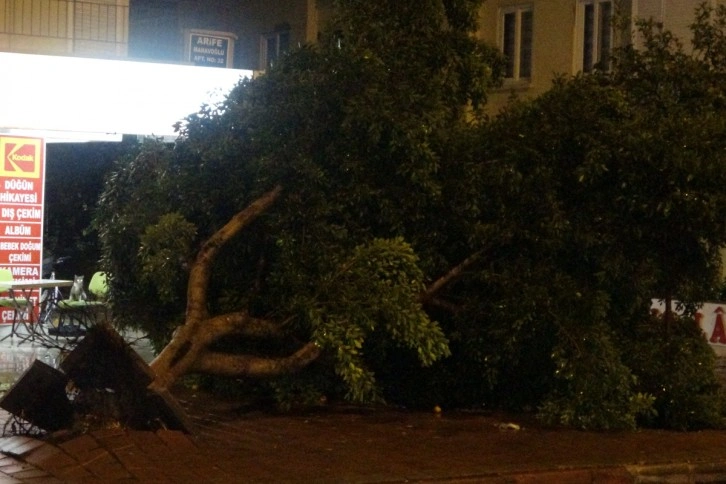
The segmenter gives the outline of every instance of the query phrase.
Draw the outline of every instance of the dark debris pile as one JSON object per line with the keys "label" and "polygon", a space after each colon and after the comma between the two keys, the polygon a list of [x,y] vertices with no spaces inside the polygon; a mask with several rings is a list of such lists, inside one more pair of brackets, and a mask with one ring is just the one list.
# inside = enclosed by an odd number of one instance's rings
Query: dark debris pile
{"label": "dark debris pile", "polygon": [[0,406],[13,416],[4,426],[3,434],[38,434],[57,433],[73,435],[101,428],[119,427],[143,430],[174,429],[190,433],[191,429],[184,411],[171,394],[151,388],[154,372],[109,324],[100,324],[89,329],[86,335],[62,361],[59,370],[37,360],[23,373],[13,386],[0,400]]}

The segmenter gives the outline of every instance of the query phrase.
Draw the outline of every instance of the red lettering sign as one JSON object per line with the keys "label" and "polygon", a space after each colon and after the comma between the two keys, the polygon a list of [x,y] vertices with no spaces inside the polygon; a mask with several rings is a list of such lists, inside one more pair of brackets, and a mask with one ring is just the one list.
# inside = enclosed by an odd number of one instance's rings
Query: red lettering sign
{"label": "red lettering sign", "polygon": [[726,329],[724,326],[723,315],[724,311],[722,307],[719,306],[715,311],[716,315],[716,319],[713,331],[711,336],[709,340],[711,343],[715,343],[726,344]]}
{"label": "red lettering sign", "polygon": [[[42,255],[43,195],[45,159],[45,145],[43,139],[33,138],[0,136],[0,223],[0,266],[10,269],[15,279],[37,279],[42,277]],[[1,311],[0,322],[5,323],[12,322],[13,311]]]}

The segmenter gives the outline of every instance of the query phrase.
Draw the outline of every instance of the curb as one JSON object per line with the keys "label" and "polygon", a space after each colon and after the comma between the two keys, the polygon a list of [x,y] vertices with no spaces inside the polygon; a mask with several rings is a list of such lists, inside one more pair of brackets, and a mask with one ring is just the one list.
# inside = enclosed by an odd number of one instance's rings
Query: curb
{"label": "curb", "polygon": [[726,482],[726,460],[722,461],[698,463],[680,463],[660,465],[626,466],[626,470],[633,476],[634,480],[631,482],[640,483],[660,482],[677,483]]}
{"label": "curb", "polygon": [[439,482],[449,484],[591,484],[621,484],[666,483],[680,484],[691,483],[726,483],[726,460],[717,462],[621,466],[588,468],[548,469],[529,471],[516,471],[491,475],[461,476],[444,479],[421,480],[417,482]]}

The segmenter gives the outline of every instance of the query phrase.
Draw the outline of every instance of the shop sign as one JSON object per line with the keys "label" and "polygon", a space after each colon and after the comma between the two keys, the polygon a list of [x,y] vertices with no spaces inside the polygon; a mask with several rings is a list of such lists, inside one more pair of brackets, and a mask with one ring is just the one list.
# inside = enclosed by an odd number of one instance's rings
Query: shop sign
{"label": "shop sign", "polygon": [[216,67],[231,68],[233,65],[233,59],[234,41],[236,37],[232,34],[223,32],[217,32],[195,31],[191,30],[188,34],[187,49],[188,61],[196,66],[207,67]]}
{"label": "shop sign", "polygon": [[[39,138],[0,136],[0,220],[0,267],[10,269],[15,279],[34,279],[41,278],[43,240],[42,240],[45,163],[45,141]],[[1,311],[0,318],[1,323],[12,323],[13,311]]]}

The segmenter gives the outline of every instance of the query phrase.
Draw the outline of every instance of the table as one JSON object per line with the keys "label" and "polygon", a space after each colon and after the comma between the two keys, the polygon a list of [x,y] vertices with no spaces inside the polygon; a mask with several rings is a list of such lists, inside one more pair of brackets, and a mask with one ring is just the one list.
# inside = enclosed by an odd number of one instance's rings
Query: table
{"label": "table", "polygon": [[[43,290],[53,288],[54,290],[45,302],[46,304],[55,305],[60,298],[60,292],[57,288],[64,287],[69,287],[73,285],[73,280],[45,279],[35,279],[31,280],[14,280],[9,283],[9,287],[7,291],[11,299],[20,301],[21,299],[26,302],[14,304],[14,314],[11,332],[0,340],[0,341],[17,336],[21,342],[28,340],[34,341],[38,333],[37,325],[39,321],[35,319],[35,304],[40,297]],[[26,329],[26,333],[22,334],[18,333],[18,328],[22,326]],[[32,293],[38,290],[38,295],[34,297]],[[38,308],[39,313],[37,318],[41,319],[40,308]]]}

